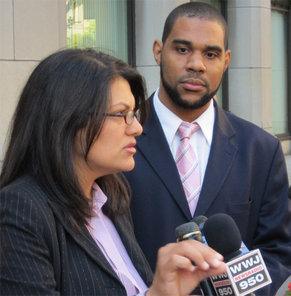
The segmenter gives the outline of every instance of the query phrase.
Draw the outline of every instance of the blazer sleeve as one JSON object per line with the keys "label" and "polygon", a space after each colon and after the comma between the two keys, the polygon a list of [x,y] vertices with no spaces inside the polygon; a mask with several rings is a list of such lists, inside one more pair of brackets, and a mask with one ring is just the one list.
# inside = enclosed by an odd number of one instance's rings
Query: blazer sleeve
{"label": "blazer sleeve", "polygon": [[290,209],[288,206],[288,180],[286,170],[286,166],[283,153],[280,144],[278,143],[270,169],[268,179],[265,186],[265,190],[259,215],[258,227],[254,236],[254,247],[260,249],[261,251],[272,279],[275,285],[270,285],[265,288],[258,291],[257,295],[274,295],[275,291],[271,288],[278,286],[279,281],[286,278],[291,274],[291,240]]}
{"label": "blazer sleeve", "polygon": [[31,194],[24,191],[20,191],[9,189],[2,189],[0,193],[0,217],[1,229],[0,234],[1,240],[0,285],[1,295],[60,295],[56,290],[56,283],[54,273],[54,269],[50,259],[52,255],[44,237],[45,232],[47,227],[50,227],[44,210],[40,203],[31,198]]}

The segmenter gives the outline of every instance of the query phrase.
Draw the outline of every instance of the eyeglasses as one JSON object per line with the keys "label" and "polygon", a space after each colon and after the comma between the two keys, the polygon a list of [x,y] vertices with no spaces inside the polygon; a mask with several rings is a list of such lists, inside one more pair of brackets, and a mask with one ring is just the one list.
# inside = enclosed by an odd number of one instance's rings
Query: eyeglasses
{"label": "eyeglasses", "polygon": [[135,117],[139,122],[140,120],[140,116],[139,111],[125,111],[123,112],[118,112],[106,113],[103,115],[107,116],[112,117],[123,117],[127,125],[131,125],[133,122]]}

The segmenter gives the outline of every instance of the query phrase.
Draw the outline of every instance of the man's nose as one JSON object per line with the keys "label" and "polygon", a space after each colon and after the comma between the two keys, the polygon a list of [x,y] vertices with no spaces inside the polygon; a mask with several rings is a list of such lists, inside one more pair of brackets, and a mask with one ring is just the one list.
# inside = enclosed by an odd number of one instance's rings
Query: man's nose
{"label": "man's nose", "polygon": [[192,72],[204,72],[206,71],[206,67],[204,61],[204,59],[202,53],[194,52],[189,57],[187,61],[186,67],[187,71]]}

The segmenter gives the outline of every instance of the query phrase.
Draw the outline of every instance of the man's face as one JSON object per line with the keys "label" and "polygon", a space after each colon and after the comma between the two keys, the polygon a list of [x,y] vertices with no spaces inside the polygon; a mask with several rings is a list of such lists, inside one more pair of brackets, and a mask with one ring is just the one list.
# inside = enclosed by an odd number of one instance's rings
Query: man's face
{"label": "man's face", "polygon": [[230,51],[224,49],[224,33],[222,25],[217,22],[193,17],[180,17],[176,21],[169,35],[163,44],[157,41],[154,44],[154,54],[157,62],[160,66],[161,76],[160,92],[159,94],[162,101],[168,108],[182,118],[187,114],[195,114],[194,117],[198,117],[208,107],[210,99],[214,96],[221,82],[223,74],[230,62]]}

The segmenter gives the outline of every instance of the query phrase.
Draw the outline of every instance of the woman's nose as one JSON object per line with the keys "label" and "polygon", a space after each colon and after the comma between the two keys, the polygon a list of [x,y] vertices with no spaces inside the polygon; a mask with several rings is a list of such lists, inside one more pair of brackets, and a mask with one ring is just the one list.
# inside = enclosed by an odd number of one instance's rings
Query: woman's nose
{"label": "woman's nose", "polygon": [[141,125],[137,119],[135,116],[133,122],[129,125],[128,126],[127,130],[127,134],[134,135],[136,137],[140,135],[141,135],[141,134],[143,130],[142,126]]}

